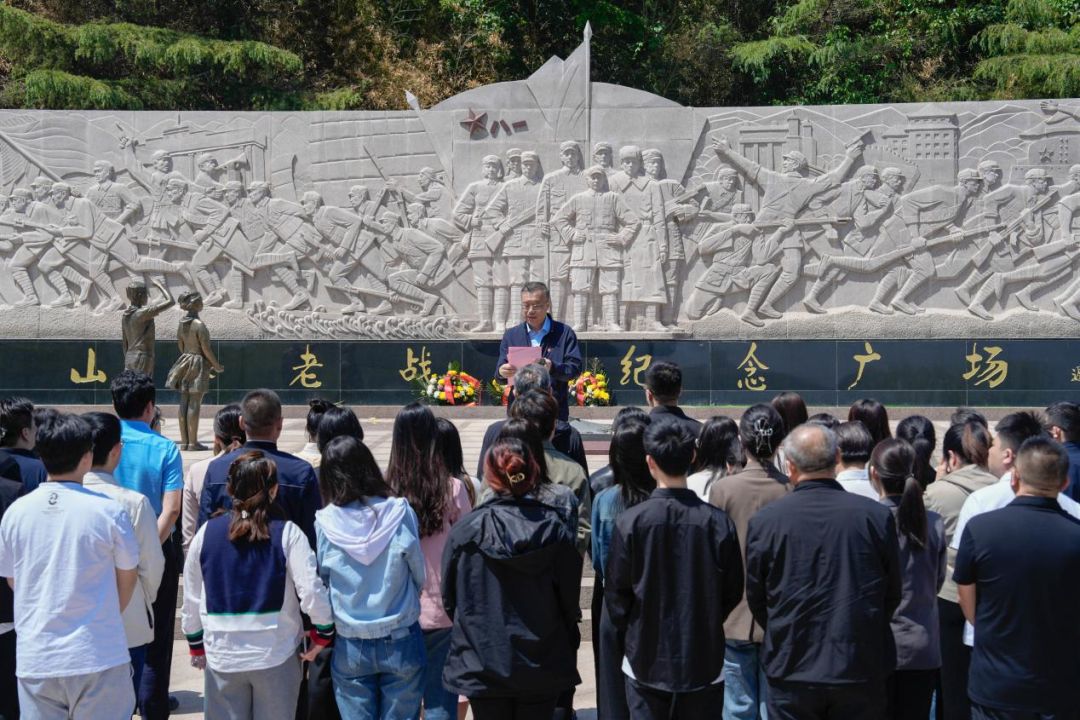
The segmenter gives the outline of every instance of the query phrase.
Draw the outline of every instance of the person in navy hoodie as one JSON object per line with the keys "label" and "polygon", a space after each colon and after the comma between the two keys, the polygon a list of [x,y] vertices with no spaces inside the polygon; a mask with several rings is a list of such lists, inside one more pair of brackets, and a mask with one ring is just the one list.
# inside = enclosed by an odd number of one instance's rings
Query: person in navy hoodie
{"label": "person in navy hoodie", "polygon": [[554,396],[559,403],[559,420],[568,420],[568,382],[580,374],[582,367],[582,359],[576,334],[569,326],[553,319],[550,314],[551,302],[548,286],[541,282],[528,282],[522,288],[521,296],[524,321],[506,330],[501,341],[499,359],[496,366],[496,382],[505,383],[513,377],[519,369],[508,362],[509,347],[541,347],[541,358],[538,362],[544,365],[551,375]]}
{"label": "person in navy hoodie", "polygon": [[277,394],[268,389],[257,389],[248,393],[241,402],[242,413],[240,425],[247,435],[247,442],[238,448],[213,460],[208,467],[201,497],[198,524],[200,528],[218,509],[230,509],[233,503],[226,490],[229,468],[234,461],[242,455],[253,450],[263,451],[276,464],[278,488],[276,502],[290,520],[304,532],[313,548],[315,544],[314,517],[321,504],[317,478],[312,465],[303,459],[278,449],[277,441],[281,434],[283,425],[281,402]]}
{"label": "person in navy hoodie", "polygon": [[11,397],[0,400],[0,451],[17,465],[17,473],[11,473],[0,470],[0,477],[19,480],[28,493],[47,480],[47,473],[43,463],[34,450],[36,434],[36,426],[34,420],[34,406],[30,400],[22,397]]}

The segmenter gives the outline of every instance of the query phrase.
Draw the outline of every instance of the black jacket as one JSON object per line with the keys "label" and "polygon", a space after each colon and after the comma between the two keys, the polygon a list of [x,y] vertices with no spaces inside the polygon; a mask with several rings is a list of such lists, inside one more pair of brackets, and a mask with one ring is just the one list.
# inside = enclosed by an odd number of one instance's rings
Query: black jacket
{"label": "black jacket", "polygon": [[581,682],[576,669],[576,651],[581,640],[578,628],[582,560],[575,547],[575,539],[556,509],[534,500],[497,496],[460,519],[452,528],[443,555],[442,601],[453,622],[449,651],[443,674],[443,683],[450,691],[469,697],[554,696]]}
{"label": "black jacket", "polygon": [[896,655],[890,621],[901,599],[902,581],[899,560],[899,544],[893,515],[887,506],[847,491],[832,479],[801,481],[790,494],[767,505],[750,519],[747,532],[747,601],[755,619],[765,629],[763,661],[767,677],[792,682],[827,684],[860,683],[881,680],[895,669]]}
{"label": "black jacket", "polygon": [[679,406],[669,406],[659,405],[652,408],[649,414],[652,422],[661,421],[674,421],[679,423],[689,431],[696,440],[699,436],[703,426],[701,422],[688,416]]}
{"label": "black jacket", "polygon": [[723,624],[730,611],[741,601],[744,584],[743,564],[735,526],[724,512],[700,500],[693,490],[656,488],[648,499],[621,513],[617,518],[605,572],[604,599],[612,622],[622,638],[626,656],[638,682],[652,688],[674,693],[700,690],[715,682],[722,672],[725,642]]}

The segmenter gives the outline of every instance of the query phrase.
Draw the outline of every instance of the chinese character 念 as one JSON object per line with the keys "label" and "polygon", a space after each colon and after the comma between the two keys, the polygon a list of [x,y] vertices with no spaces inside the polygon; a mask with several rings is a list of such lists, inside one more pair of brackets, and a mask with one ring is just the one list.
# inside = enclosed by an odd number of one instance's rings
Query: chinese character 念
{"label": "chinese character \u5ff5", "polygon": [[871,343],[867,341],[864,345],[865,350],[865,354],[855,354],[852,359],[859,364],[856,376],[854,382],[846,389],[851,390],[861,381],[866,365],[872,362],[883,359],[881,355],[873,350]]}
{"label": "chinese character \u5ff5", "polygon": [[411,382],[419,378],[425,378],[431,374],[431,360],[430,353],[426,350],[426,346],[422,346],[421,352],[418,358],[411,347],[407,348],[406,366],[399,370],[399,375],[407,382]]}
{"label": "chinese character \u5ff5", "polygon": [[[620,362],[622,370],[622,375],[620,381],[620,385],[625,385],[629,384],[632,373],[633,382],[642,387],[641,374],[648,369],[652,361],[652,357],[649,353],[634,357],[636,350],[636,345],[631,345],[625,355]],[[637,363],[636,368],[633,363]]]}
{"label": "chinese character \u5ff5", "polygon": [[325,367],[318,360],[315,354],[310,351],[310,345],[306,345],[305,352],[300,355],[301,363],[291,369],[299,371],[290,383],[290,387],[298,382],[305,388],[318,388],[322,386],[322,382],[318,380],[317,374],[311,369]]}
{"label": "chinese character \u5ff5", "polygon": [[971,353],[965,356],[970,365],[970,369],[962,375],[963,379],[970,380],[978,376],[974,385],[987,384],[991,389],[999,386],[1006,380],[1008,371],[1008,361],[996,359],[1003,349],[999,346],[984,346],[982,349],[986,356],[979,352],[974,342]]}
{"label": "chinese character \u5ff5", "polygon": [[763,391],[767,389],[766,378],[761,372],[770,368],[756,357],[757,344],[752,341],[748,352],[737,368],[745,373],[745,377],[737,381],[737,388],[753,391]]}

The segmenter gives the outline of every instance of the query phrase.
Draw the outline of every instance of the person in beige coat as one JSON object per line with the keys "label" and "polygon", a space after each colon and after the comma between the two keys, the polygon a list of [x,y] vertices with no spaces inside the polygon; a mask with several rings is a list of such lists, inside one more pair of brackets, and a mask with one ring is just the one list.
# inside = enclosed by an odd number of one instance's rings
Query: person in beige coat
{"label": "person in beige coat", "polygon": [[[749,519],[763,507],[790,492],[788,478],[775,467],[774,457],[785,436],[784,422],[777,410],[767,404],[758,404],[747,409],[740,420],[739,433],[747,458],[746,468],[740,472],[715,480],[709,490],[709,502],[729,515],[736,527],[745,566],[746,536]],[[762,628],[756,623],[748,606],[745,593],[724,624],[725,648],[723,679],[725,687],[723,717],[727,720],[753,720],[766,717],[766,681],[761,661]]]}
{"label": "person in beige coat", "polygon": [[109,413],[94,412],[82,415],[93,427],[93,457],[91,470],[85,475],[83,485],[88,489],[116,500],[128,514],[134,528],[139,550],[136,585],[131,599],[122,613],[123,622],[132,665],[134,686],[137,693],[145,658],[146,648],[154,638],[152,603],[157,594],[164,569],[164,559],[158,534],[156,516],[147,497],[140,493],[121,487],[112,475],[119,462],[122,450],[120,420]]}

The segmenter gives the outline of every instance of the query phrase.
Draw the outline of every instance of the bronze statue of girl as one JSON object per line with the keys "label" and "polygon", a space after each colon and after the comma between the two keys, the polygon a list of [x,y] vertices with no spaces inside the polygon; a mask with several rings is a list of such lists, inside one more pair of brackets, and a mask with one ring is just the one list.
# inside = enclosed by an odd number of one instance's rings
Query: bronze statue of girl
{"label": "bronze statue of girl", "polygon": [[199,292],[189,292],[179,297],[179,307],[187,313],[180,321],[177,333],[178,344],[181,354],[168,373],[166,387],[180,392],[179,417],[182,450],[205,451],[207,447],[198,442],[198,429],[202,399],[208,390],[211,369],[220,374],[225,369],[218,361],[211,348],[209,332],[198,316],[203,307],[203,300]]}

